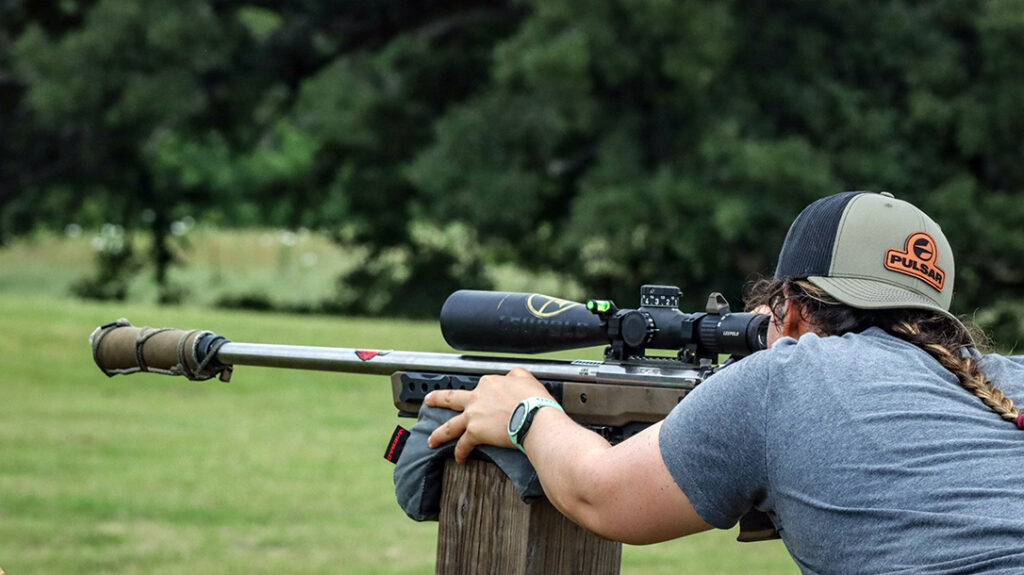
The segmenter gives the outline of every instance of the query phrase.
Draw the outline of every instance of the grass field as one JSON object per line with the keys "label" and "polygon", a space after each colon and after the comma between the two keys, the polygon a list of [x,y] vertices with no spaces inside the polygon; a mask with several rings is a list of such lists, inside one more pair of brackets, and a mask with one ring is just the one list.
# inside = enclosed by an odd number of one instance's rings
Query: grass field
{"label": "grass field", "polygon": [[[220,301],[247,298],[266,301],[278,309],[307,308],[332,297],[337,289],[338,277],[365,262],[367,254],[365,249],[339,246],[322,233],[273,229],[222,229],[199,225],[172,241],[181,264],[172,266],[168,273],[169,282],[188,293],[184,300],[191,305],[214,306]],[[94,274],[96,251],[93,244],[102,236],[98,230],[84,230],[71,236],[44,231],[16,240],[0,248],[0,292],[26,293],[64,297],[71,294],[71,284]],[[549,273],[536,273],[508,265],[490,267],[487,274],[495,289],[510,291],[535,291],[568,298],[583,298],[579,286],[568,278]],[[147,264],[129,283],[127,302],[157,302],[157,291],[151,266]],[[136,234],[133,241],[139,262],[148,262],[149,238],[144,234]]]}
{"label": "grass field", "polygon": [[[359,264],[366,254],[341,249],[322,234],[281,230],[226,230],[197,225],[184,236],[174,238],[175,252],[184,265],[170,267],[169,281],[187,290],[189,303],[210,306],[223,296],[261,296],[279,306],[314,302],[331,295],[338,275]],[[61,297],[69,294],[72,283],[93,273],[95,254],[93,244],[99,235],[99,231],[89,230],[71,236],[44,232],[16,240],[0,250],[0,291],[45,294]],[[152,271],[146,268],[130,282],[128,301],[141,302],[156,302],[156,292]],[[134,240],[135,250],[141,260],[148,261],[149,237],[141,233]]]}
{"label": "grass field", "polygon": [[[57,574],[282,573],[306,574],[433,573],[437,524],[408,520],[394,500],[391,465],[382,460],[385,444],[398,420],[392,405],[387,378],[239,367],[231,383],[189,381],[150,374],[106,378],[93,364],[86,338],[95,326],[123,316],[141,325],[212,329],[237,341],[447,351],[435,323],[233,312],[201,307],[159,307],[142,299],[120,304],[85,302],[69,298],[60,288],[88,269],[88,241],[44,237],[0,251],[0,564],[9,575]],[[793,573],[797,571],[780,542],[738,544],[734,532],[714,532],[664,544],[624,548],[622,573]],[[278,261],[282,257],[270,248],[239,263],[225,258],[221,272],[251,278],[264,277],[267,293],[286,293],[295,276],[268,272],[257,264]],[[245,237],[219,240],[245,246]]]}

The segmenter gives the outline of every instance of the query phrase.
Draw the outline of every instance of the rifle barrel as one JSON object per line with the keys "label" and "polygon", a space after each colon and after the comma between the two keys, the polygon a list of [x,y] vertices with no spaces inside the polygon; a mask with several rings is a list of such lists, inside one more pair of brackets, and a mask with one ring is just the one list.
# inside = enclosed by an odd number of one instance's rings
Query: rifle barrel
{"label": "rifle barrel", "polygon": [[223,364],[386,375],[399,371],[413,371],[424,372],[439,371],[470,375],[503,374],[517,367],[525,368],[539,378],[583,382],[628,384],[691,388],[703,379],[700,370],[669,359],[655,362],[619,363],[584,360],[560,360],[513,357],[500,357],[420,352],[264,344],[229,342],[220,347],[215,359]]}

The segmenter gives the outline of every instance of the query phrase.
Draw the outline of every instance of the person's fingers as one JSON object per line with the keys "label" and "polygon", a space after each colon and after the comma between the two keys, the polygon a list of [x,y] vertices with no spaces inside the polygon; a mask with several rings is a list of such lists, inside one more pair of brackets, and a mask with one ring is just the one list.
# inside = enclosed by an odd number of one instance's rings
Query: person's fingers
{"label": "person's fingers", "polygon": [[470,392],[465,390],[435,390],[426,395],[423,402],[430,407],[441,407],[459,411],[464,411]]}
{"label": "person's fingers", "polygon": [[501,386],[503,381],[505,380],[505,376],[494,374],[487,374],[489,375],[484,375],[479,378],[477,385],[475,389],[480,390],[485,390],[493,386]]}
{"label": "person's fingers", "polygon": [[431,434],[428,439],[428,447],[435,448],[448,442],[464,434],[466,430],[467,422],[467,418],[465,414],[460,414],[450,419],[436,429]]}
{"label": "person's fingers", "polygon": [[532,373],[524,368],[520,367],[516,367],[509,371],[507,375],[511,377],[532,377]]}
{"label": "person's fingers", "polygon": [[446,408],[462,412],[435,430],[428,439],[428,447],[435,448],[453,440],[457,440],[455,456],[458,462],[464,462],[475,447],[483,444],[504,447],[513,447],[507,435],[508,420],[517,403],[525,397],[550,395],[540,382],[526,369],[514,368],[506,375],[483,375],[474,390],[436,390],[427,395],[424,400],[426,406]]}
{"label": "person's fingers", "polygon": [[479,442],[474,439],[473,434],[466,432],[468,433],[463,433],[456,445],[454,456],[457,463],[462,464],[467,460],[470,454]]}

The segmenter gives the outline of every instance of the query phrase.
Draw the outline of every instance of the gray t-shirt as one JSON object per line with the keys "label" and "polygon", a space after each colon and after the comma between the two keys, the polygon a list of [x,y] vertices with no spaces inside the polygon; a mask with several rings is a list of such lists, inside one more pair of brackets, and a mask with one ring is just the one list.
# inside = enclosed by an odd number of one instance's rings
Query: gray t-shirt
{"label": "gray t-shirt", "polygon": [[[771,349],[753,355],[711,377],[689,394],[663,422],[659,447],[668,468],[701,517],[714,527],[729,528],[751,507],[768,512],[798,566],[806,573],[1024,573],[1024,432],[995,414],[927,353],[874,327],[860,334],[822,338],[809,333],[798,341],[785,337]],[[990,379],[1024,408],[1024,366],[1015,358],[985,356],[980,363]]]}

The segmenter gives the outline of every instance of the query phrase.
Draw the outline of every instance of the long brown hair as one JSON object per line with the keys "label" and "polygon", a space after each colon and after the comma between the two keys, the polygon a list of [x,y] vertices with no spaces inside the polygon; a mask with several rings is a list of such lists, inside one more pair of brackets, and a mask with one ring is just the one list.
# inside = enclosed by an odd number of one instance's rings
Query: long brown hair
{"label": "long brown hair", "polygon": [[1020,413],[1011,400],[987,378],[976,360],[964,351],[975,346],[975,341],[984,341],[984,335],[976,328],[969,329],[945,315],[931,310],[911,309],[859,309],[843,304],[820,288],[805,280],[788,280],[766,278],[753,283],[748,290],[747,306],[750,311],[765,306],[772,311],[773,321],[782,321],[779,315],[784,301],[795,301],[800,305],[804,317],[819,335],[840,335],[859,332],[875,326],[926,351],[944,367],[955,375],[962,386],[980,399],[993,411],[1005,420],[1017,423]]}

